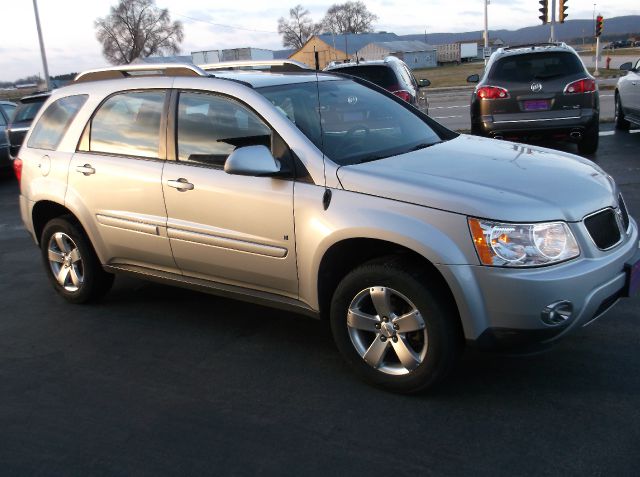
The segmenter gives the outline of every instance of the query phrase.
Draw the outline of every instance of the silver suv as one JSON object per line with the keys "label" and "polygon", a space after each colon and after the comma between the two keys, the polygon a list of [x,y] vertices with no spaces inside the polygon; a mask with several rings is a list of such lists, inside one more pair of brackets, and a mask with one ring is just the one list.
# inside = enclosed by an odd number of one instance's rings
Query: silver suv
{"label": "silver suv", "polygon": [[589,160],[557,151],[453,133],[392,94],[359,79],[314,72],[283,74],[248,72],[207,73],[194,66],[152,65],[80,73],[73,85],[54,91],[36,118],[14,165],[20,179],[22,220],[40,248],[46,272],[55,290],[73,304],[96,300],[110,288],[114,274],[121,273],[271,305],[330,320],[336,344],[350,365],[368,381],[395,391],[410,392],[430,387],[449,372],[466,342],[479,347],[527,350],[536,345],[544,346],[599,317],[621,297],[635,293],[639,284],[638,230],[613,179]]}

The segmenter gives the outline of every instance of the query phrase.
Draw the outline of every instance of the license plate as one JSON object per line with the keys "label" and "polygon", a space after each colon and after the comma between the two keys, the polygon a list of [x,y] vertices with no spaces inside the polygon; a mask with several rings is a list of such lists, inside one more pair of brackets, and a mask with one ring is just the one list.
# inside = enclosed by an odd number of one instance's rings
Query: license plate
{"label": "license plate", "polygon": [[626,266],[627,273],[627,277],[626,296],[632,297],[637,294],[640,290],[640,260],[638,260],[634,263]]}
{"label": "license plate", "polygon": [[528,100],[524,102],[524,109],[527,111],[540,111],[549,109],[549,100]]}

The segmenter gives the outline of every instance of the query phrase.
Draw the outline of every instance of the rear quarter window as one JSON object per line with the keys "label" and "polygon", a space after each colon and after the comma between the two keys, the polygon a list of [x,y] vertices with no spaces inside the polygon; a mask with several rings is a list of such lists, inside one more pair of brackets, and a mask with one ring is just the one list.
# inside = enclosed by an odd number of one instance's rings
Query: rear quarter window
{"label": "rear quarter window", "polygon": [[566,52],[547,52],[543,53],[534,53],[508,56],[497,60],[491,70],[488,78],[503,81],[527,82],[537,79],[549,79],[557,77],[568,76],[585,73],[584,67],[579,59],[575,54]]}
{"label": "rear quarter window", "polygon": [[40,118],[34,127],[28,142],[28,147],[33,148],[49,150],[55,150],[58,146],[68,127],[88,97],[87,95],[76,95],[62,98],[57,100],[49,105]]}

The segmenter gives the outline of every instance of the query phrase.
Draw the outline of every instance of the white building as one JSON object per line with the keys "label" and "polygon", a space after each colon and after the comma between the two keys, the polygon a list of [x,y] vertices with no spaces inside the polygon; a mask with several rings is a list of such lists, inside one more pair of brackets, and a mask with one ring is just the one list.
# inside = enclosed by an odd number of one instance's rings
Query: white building
{"label": "white building", "polygon": [[362,61],[373,60],[381,60],[388,56],[394,56],[404,61],[411,69],[426,68],[437,66],[437,52],[435,47],[420,41],[389,41],[387,42],[373,42],[368,44],[353,54],[351,58]]}

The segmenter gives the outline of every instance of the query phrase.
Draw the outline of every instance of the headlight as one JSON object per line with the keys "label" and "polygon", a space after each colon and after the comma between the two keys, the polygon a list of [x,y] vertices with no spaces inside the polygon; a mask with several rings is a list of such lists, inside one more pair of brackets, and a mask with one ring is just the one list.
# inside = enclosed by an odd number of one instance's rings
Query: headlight
{"label": "headlight", "polygon": [[521,267],[545,265],[564,261],[579,256],[580,251],[574,236],[565,222],[556,222],[529,224],[500,223],[481,219],[469,218],[468,221],[473,241],[481,263],[485,265],[511,267]]}

